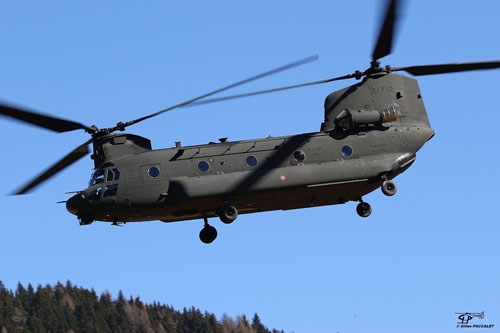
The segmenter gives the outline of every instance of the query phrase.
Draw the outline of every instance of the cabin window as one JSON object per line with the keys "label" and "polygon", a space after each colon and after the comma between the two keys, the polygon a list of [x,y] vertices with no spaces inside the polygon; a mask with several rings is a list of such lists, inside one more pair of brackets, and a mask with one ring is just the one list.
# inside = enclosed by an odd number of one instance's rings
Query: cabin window
{"label": "cabin window", "polygon": [[304,152],[300,150],[296,151],[295,151],[293,155],[293,158],[295,162],[300,163],[304,161],[305,157],[306,157]]}
{"label": "cabin window", "polygon": [[153,178],[157,178],[160,174],[160,172],[159,168],[158,168],[154,166],[148,169],[148,173],[149,177]]}
{"label": "cabin window", "polygon": [[349,145],[345,145],[341,148],[341,152],[343,156],[348,157],[352,155],[353,151],[353,150]]}
{"label": "cabin window", "polygon": [[245,161],[246,165],[250,167],[255,167],[258,163],[258,161],[256,157],[251,155],[252,156],[248,156]]}
{"label": "cabin window", "polygon": [[198,170],[203,173],[205,173],[209,171],[210,170],[210,166],[208,162],[204,161],[200,161],[197,166]]}

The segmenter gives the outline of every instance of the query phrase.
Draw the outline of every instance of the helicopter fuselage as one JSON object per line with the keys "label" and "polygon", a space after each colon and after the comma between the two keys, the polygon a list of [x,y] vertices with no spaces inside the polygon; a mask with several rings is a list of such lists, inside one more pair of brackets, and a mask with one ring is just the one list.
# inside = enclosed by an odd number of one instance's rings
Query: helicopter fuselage
{"label": "helicopter fuselage", "polygon": [[[216,211],[228,203],[237,207],[240,214],[276,210],[281,210],[338,204],[356,200],[379,187],[385,179],[391,179],[405,170],[414,162],[417,152],[434,133],[430,128],[391,126],[382,130],[368,130],[349,135],[343,135],[335,131],[311,133],[292,136],[222,143],[154,150],[124,156],[104,162],[96,171],[89,187],[69,200],[67,204],[68,210],[79,217],[85,225],[94,220],[116,222],[125,222],[159,220],[169,222],[218,216]],[[114,139],[125,137],[129,134],[114,134]]]}
{"label": "helicopter fuselage", "polygon": [[325,121],[320,132],[289,136],[231,142],[224,141],[202,145],[153,150],[148,139],[126,133],[106,135],[94,141],[94,160],[96,169],[89,187],[68,200],[66,209],[79,217],[82,224],[88,224],[94,221],[126,222],[158,220],[166,222],[205,218],[217,216],[222,208],[228,205],[236,207],[239,214],[276,210],[283,210],[345,203],[349,201],[361,201],[363,196],[381,186],[384,181],[393,178],[408,168],[415,160],[417,151],[435,134],[429,123],[416,80],[397,74],[383,74],[365,78],[362,82],[330,94],[325,101]]}

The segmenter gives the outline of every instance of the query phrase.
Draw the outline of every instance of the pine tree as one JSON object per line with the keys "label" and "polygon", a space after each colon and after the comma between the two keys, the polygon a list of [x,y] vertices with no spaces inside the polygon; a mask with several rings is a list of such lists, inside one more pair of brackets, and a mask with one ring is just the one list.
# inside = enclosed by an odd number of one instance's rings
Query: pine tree
{"label": "pine tree", "polygon": [[211,314],[207,312],[205,312],[204,316],[206,319],[207,324],[208,332],[212,332],[215,333],[220,332],[218,323],[214,314]]}
{"label": "pine tree", "polygon": [[113,327],[117,327],[116,317],[116,313],[114,311],[114,306],[112,300],[111,295],[108,291],[104,291],[106,292],[102,293],[99,302],[99,310],[102,314],[106,325],[106,328]]}
{"label": "pine tree", "polygon": [[126,301],[122,291],[120,289],[117,300],[115,303],[116,304],[115,308],[116,316],[117,328],[120,332],[121,331],[125,332],[130,325],[130,321],[129,321],[125,312],[125,307]]}
{"label": "pine tree", "polygon": [[257,333],[267,333],[269,332],[266,327],[262,324],[259,317],[257,313],[255,313],[252,322],[252,327],[256,332]]}
{"label": "pine tree", "polygon": [[1,280],[0,283],[0,330],[3,328],[7,329],[7,327],[13,327],[12,318],[14,314],[14,304],[13,300],[14,298],[11,292],[9,292],[5,287]]}

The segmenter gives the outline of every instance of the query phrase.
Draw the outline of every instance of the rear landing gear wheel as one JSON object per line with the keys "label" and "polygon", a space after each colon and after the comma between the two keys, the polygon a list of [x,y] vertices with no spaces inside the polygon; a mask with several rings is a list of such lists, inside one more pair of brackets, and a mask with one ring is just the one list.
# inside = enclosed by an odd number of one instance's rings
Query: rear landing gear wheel
{"label": "rear landing gear wheel", "polygon": [[232,223],[238,216],[238,212],[236,208],[235,207],[230,205],[227,205],[220,209],[219,208],[218,214],[222,222],[228,224]]}
{"label": "rear landing gear wheel", "polygon": [[199,236],[200,240],[204,243],[206,244],[210,244],[211,243],[216,239],[217,235],[217,230],[213,226],[207,225],[200,231]]}
{"label": "rear landing gear wheel", "polygon": [[357,212],[360,217],[369,217],[372,211],[370,204],[366,202],[361,202],[357,205],[356,210]]}
{"label": "rear landing gear wheel", "polygon": [[385,180],[387,181],[384,181],[381,187],[382,192],[387,196],[392,196],[397,193],[397,188],[395,183],[389,180]]}

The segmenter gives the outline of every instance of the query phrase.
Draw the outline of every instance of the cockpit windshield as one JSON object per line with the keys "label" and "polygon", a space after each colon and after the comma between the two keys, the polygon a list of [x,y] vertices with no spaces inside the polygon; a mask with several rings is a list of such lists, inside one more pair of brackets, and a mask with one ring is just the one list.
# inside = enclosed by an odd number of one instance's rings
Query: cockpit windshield
{"label": "cockpit windshield", "polygon": [[100,169],[100,168],[96,170],[92,176],[90,182],[89,181],[89,186],[92,186],[103,182],[104,180],[104,169]]}
{"label": "cockpit windshield", "polygon": [[89,183],[89,186],[91,186],[102,183],[105,181],[108,182],[113,182],[118,181],[120,177],[120,173],[118,169],[116,168],[112,168],[113,165],[110,162],[109,164],[99,167],[93,174]]}

